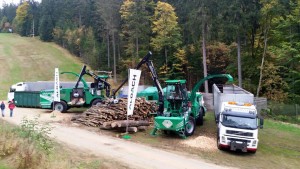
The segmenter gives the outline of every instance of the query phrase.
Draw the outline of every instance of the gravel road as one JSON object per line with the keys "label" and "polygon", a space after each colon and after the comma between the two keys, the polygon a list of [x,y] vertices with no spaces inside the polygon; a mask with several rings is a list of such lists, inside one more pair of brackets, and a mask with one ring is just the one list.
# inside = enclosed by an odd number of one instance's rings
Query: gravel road
{"label": "gravel road", "polygon": [[[73,114],[69,113],[64,114],[56,112],[55,113],[42,109],[16,108],[14,112],[14,117],[8,117],[8,109],[7,112],[7,116],[2,119],[14,124],[20,124],[21,120],[25,116],[29,119],[39,116],[39,120],[45,122],[51,122],[51,124],[54,128],[52,131],[51,136],[58,142],[65,144],[82,151],[101,157],[113,158],[114,160],[124,164],[130,168],[137,169],[196,169],[200,168],[211,169],[223,169],[229,167],[219,166],[205,162],[198,157],[178,152],[167,151],[131,142],[130,140],[126,140],[105,135],[97,132],[93,132],[70,125],[65,125],[64,122],[67,122]],[[50,117],[55,114],[55,117]]]}

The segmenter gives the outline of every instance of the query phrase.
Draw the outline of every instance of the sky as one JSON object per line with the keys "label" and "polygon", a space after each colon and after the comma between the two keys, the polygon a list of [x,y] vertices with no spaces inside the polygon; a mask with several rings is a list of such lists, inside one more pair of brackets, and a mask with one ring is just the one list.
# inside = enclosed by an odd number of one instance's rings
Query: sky
{"label": "sky", "polygon": [[[13,3],[17,4],[21,1],[19,0],[0,0],[0,8],[2,8],[2,6],[4,3],[5,2],[8,4]],[[43,0],[36,0],[34,1],[40,2]]]}

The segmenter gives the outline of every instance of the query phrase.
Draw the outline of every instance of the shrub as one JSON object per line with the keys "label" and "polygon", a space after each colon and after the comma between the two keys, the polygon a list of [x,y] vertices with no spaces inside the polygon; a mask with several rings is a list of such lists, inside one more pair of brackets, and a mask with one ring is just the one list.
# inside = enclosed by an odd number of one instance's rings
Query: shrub
{"label": "shrub", "polygon": [[53,142],[49,137],[49,135],[52,129],[49,124],[42,124],[38,122],[38,118],[40,117],[36,117],[32,120],[30,120],[25,117],[24,117],[21,123],[21,128],[19,129],[18,130],[19,135],[24,138],[27,138],[29,142],[33,142],[37,144],[36,145],[44,151],[45,151],[47,155],[50,154],[53,149]]}

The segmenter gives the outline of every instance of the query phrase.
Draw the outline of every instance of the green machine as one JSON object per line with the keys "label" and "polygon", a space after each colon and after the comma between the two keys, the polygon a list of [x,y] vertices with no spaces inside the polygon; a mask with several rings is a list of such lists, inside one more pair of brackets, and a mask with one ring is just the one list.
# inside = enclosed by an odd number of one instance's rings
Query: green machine
{"label": "green machine", "polygon": [[155,118],[154,116],[154,128],[151,134],[154,135],[156,134],[157,130],[161,130],[165,133],[174,132],[184,138],[193,135],[195,128],[196,124],[203,125],[203,118],[205,115],[206,109],[204,105],[203,96],[201,93],[197,92],[201,85],[207,80],[214,78],[227,78],[228,81],[233,81],[232,75],[227,74],[219,74],[215,75],[211,75],[204,78],[196,83],[196,84],[190,93],[187,91],[186,84],[186,80],[165,80],[167,90],[166,91],[165,96],[163,96],[164,100],[161,102],[164,102],[164,109],[159,109]]}
{"label": "green machine", "polygon": [[[136,69],[140,69],[141,65],[146,64],[150,72],[154,85],[157,89],[157,93],[158,97],[157,101],[158,109],[156,113],[154,119],[154,128],[151,134],[154,135],[156,134],[157,130],[162,130],[166,133],[175,132],[181,136],[184,137],[193,135],[195,128],[196,123],[202,126],[203,122],[203,116],[205,116],[206,109],[204,106],[203,96],[201,93],[197,92],[201,85],[207,80],[214,78],[227,78],[229,82],[233,80],[232,76],[228,74],[223,74],[211,75],[206,77],[198,82],[190,93],[187,90],[186,84],[186,80],[166,80],[165,82],[166,86],[164,91],[162,88],[160,82],[153,64],[150,58],[153,55],[150,51],[140,62],[136,67]],[[123,84],[127,82],[126,78],[121,85],[113,92],[113,97]]]}
{"label": "green machine", "polygon": [[[66,112],[69,108],[76,107],[89,107],[92,105],[103,102],[104,99],[110,95],[110,84],[106,81],[109,76],[107,75],[97,75],[92,71],[86,69],[86,65],[84,65],[82,69],[80,74],[75,73],[71,72],[63,72],[60,74],[72,74],[78,77],[78,79],[74,87],[70,88],[60,88],[60,102],[54,102],[53,99],[54,90],[44,90],[40,92],[40,102],[41,108],[51,108],[61,112]],[[89,85],[86,82],[83,77],[85,75],[91,76],[95,81]],[[82,81],[83,86],[78,85]],[[105,89],[105,94],[104,92]]]}

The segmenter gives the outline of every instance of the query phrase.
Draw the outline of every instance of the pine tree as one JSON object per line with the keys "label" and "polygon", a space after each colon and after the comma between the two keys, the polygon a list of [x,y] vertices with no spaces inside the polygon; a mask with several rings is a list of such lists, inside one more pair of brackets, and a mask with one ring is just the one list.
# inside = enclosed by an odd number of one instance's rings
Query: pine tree
{"label": "pine tree", "polygon": [[40,35],[40,39],[43,41],[51,41],[53,38],[53,26],[51,17],[48,15],[44,15],[41,20],[40,23],[40,28],[39,26],[40,33],[39,31]]}

